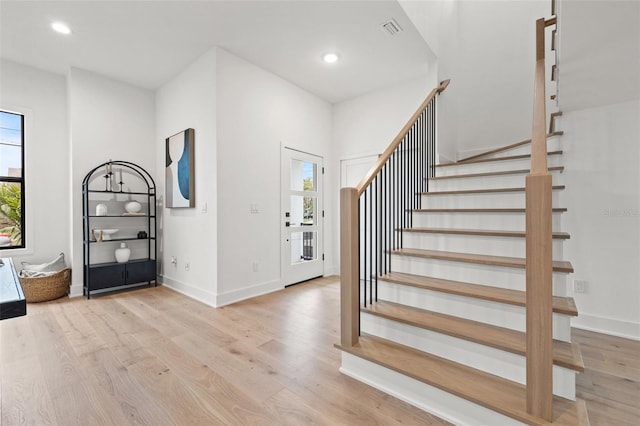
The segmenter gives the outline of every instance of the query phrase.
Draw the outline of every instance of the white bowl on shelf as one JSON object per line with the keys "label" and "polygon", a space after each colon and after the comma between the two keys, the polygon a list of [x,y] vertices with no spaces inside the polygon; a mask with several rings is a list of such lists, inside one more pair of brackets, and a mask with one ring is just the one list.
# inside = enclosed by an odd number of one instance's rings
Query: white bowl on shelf
{"label": "white bowl on shelf", "polygon": [[112,239],[112,235],[119,231],[119,229],[95,229],[93,230],[94,234],[94,239],[95,237],[96,241],[100,241],[100,234],[101,236],[101,240],[104,241],[108,241]]}

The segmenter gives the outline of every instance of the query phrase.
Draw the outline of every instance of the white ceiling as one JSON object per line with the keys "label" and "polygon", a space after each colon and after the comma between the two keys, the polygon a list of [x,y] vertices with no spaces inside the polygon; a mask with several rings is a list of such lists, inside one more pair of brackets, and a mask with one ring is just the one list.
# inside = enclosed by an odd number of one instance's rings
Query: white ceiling
{"label": "white ceiling", "polygon": [[[190,1],[186,0],[166,1],[50,1],[10,1],[0,0],[0,57],[65,75],[71,66],[93,71],[134,85],[153,90],[161,86],[213,46],[219,46],[333,103],[397,83],[425,75],[429,66],[429,48],[395,0],[285,1],[268,0],[256,1]],[[388,36],[378,26],[389,18],[395,18],[405,31],[395,37]],[[73,35],[65,36],[52,32],[50,23],[57,20],[64,21],[71,27]],[[328,51],[337,51],[341,59],[336,65],[322,63],[321,56]]]}

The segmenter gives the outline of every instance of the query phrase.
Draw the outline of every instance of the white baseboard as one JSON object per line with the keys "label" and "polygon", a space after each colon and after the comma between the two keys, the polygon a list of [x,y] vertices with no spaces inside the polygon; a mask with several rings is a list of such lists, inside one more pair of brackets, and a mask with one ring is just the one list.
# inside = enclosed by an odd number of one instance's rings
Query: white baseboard
{"label": "white baseboard", "polygon": [[231,291],[217,295],[215,307],[220,307],[255,297],[280,290],[284,288],[280,280],[275,280],[263,283],[240,289]]}
{"label": "white baseboard", "polygon": [[348,353],[342,352],[342,365],[340,369],[342,373],[382,391],[447,421],[457,425],[480,426],[490,425],[495,426],[522,425],[522,423],[481,406],[391,370]]}
{"label": "white baseboard", "polygon": [[640,341],[640,324],[632,322],[615,319],[584,314],[580,313],[578,317],[572,319],[571,323],[572,327],[600,333]]}
{"label": "white baseboard", "polygon": [[216,307],[216,294],[183,282],[166,276],[167,275],[158,275],[157,281],[177,292],[210,306]]}
{"label": "white baseboard", "polygon": [[332,266],[326,267],[324,269],[324,275],[322,276],[329,276],[338,275],[340,274],[340,270],[339,266],[334,266],[336,265]]}
{"label": "white baseboard", "polygon": [[77,284],[72,284],[70,287],[69,293],[69,297],[74,297],[83,296],[83,285],[84,284],[81,283]]}

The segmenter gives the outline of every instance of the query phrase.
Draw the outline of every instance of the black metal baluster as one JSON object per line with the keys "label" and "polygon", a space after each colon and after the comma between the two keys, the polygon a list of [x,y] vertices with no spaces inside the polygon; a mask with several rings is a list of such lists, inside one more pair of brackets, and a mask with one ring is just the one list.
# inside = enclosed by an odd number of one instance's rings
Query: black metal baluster
{"label": "black metal baluster", "polygon": [[369,243],[369,303],[373,303],[373,251],[373,232],[375,228],[375,224],[373,222],[373,193],[374,189],[373,182],[369,184]]}
{"label": "black metal baluster", "polygon": [[366,250],[367,244],[367,196],[368,188],[364,190],[363,207],[363,215],[364,223],[363,232],[364,236],[363,245],[363,256],[361,257],[363,264],[363,269],[364,281],[363,285],[364,289],[364,306],[367,307],[367,279],[366,275],[367,267],[367,254]]}
{"label": "black metal baluster", "polygon": [[377,301],[378,280],[379,270],[379,238],[379,222],[380,218],[378,213],[379,209],[378,191],[378,173],[374,179],[375,185],[375,191],[374,189],[375,197],[374,209],[375,211],[375,237],[374,252],[375,264],[373,282],[374,280],[374,289],[375,293],[374,300]]}

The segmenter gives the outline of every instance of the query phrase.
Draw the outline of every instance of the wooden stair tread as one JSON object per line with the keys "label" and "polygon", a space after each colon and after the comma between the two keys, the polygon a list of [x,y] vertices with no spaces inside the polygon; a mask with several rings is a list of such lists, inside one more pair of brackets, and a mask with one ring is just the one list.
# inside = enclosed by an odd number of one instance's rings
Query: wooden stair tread
{"label": "wooden stair tread", "polygon": [[[459,160],[457,161],[460,163],[469,161],[489,155],[495,154],[516,148],[531,143],[531,139],[527,139],[516,143],[493,149]],[[551,132],[547,134],[547,138],[557,136],[563,135],[565,133],[562,131],[555,132]]]}
{"label": "wooden stair tread", "polygon": [[[487,265],[517,268],[525,269],[525,258],[520,258],[499,256],[476,254],[430,250],[407,248],[392,250],[392,254],[400,255],[451,261],[480,264]],[[573,268],[570,262],[564,261],[553,261],[553,271],[560,272],[573,273]]]}
{"label": "wooden stair tread", "polygon": [[[522,332],[462,318],[407,306],[391,302],[379,301],[366,307],[361,307],[361,311],[391,320],[458,338],[524,356],[526,352],[526,334]],[[579,346],[575,344],[553,340],[553,356],[554,364],[560,366],[581,372],[584,372],[584,365],[580,351]]]}
{"label": "wooden stair tread", "polygon": [[[522,291],[501,288],[424,276],[395,272],[390,272],[379,277],[380,280],[396,284],[405,285],[428,290],[485,300],[501,303],[524,307],[526,304],[526,293]],[[552,301],[553,309],[555,313],[573,316],[577,316],[578,312],[573,298],[554,296]]]}
{"label": "wooden stair tread", "polygon": [[[520,169],[518,170],[498,171],[492,172],[478,173],[468,174],[464,174],[445,176],[441,176],[426,178],[430,181],[442,180],[464,178],[468,178],[485,177],[506,175],[521,174],[525,174],[530,173],[530,169]],[[564,172],[564,166],[556,166],[554,167],[549,167],[548,170],[550,172],[555,171]]]}
{"label": "wooden stair tread", "polygon": [[[524,187],[513,187],[511,188],[501,188],[479,189],[463,190],[443,191],[427,192],[423,192],[420,194],[426,196],[443,195],[473,194],[494,193],[522,192],[523,192],[527,189]],[[551,187],[554,190],[561,190],[565,189],[565,185],[555,185]]]}
{"label": "wooden stair tread", "polygon": [[[525,231],[516,231],[494,230],[472,229],[441,228],[426,228],[415,227],[411,228],[406,228],[401,230],[404,232],[441,234],[468,235],[478,236],[499,237],[511,237],[524,238],[526,234]],[[555,239],[570,239],[570,234],[563,232],[553,232],[551,236]]]}
{"label": "wooden stair tread", "polygon": [[[411,210],[412,212],[433,213],[526,213],[526,210],[523,208],[437,208],[433,209],[415,209]],[[566,212],[568,208],[554,208],[551,210],[555,213],[559,213]]]}
{"label": "wooden stair tread", "polygon": [[[334,345],[339,349],[432,386],[530,425],[545,425],[549,423],[526,412],[526,391],[523,385],[438,357],[383,339],[363,334],[355,345],[350,347]],[[575,402],[554,396],[553,425],[567,425],[588,424],[584,401],[579,400]]]}
{"label": "wooden stair tread", "polygon": [[[479,163],[499,161],[503,161],[523,159],[527,159],[532,156],[529,154],[523,154],[521,155],[511,156],[486,159],[479,159],[461,162],[446,163],[442,164],[433,165],[434,168],[454,166],[459,166],[472,164]],[[560,155],[563,153],[562,149],[557,151],[552,151],[547,153],[548,156],[556,155]]]}

